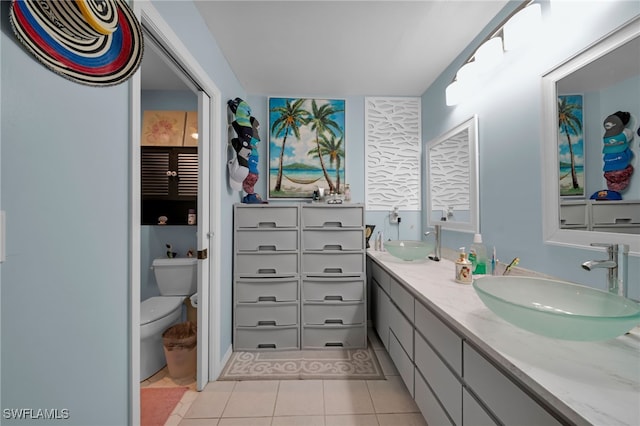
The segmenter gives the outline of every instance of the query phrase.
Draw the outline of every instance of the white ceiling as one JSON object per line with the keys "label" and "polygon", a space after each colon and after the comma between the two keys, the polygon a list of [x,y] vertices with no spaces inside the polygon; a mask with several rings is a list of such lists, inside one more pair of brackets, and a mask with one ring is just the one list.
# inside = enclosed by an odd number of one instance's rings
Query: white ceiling
{"label": "white ceiling", "polygon": [[[242,0],[224,1],[195,1],[195,3],[235,74],[247,93],[301,96],[371,95],[384,96],[420,96],[509,1],[502,0],[327,1],[246,1]],[[169,77],[156,75],[163,68],[152,49],[146,49],[142,67],[143,88],[169,89]],[[149,87],[151,81],[157,81],[160,87]]]}

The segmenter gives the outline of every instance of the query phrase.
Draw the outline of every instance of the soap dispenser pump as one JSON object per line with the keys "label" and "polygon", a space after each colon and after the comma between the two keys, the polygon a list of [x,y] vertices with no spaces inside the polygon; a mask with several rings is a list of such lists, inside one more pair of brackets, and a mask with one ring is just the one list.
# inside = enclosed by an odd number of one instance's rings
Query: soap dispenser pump
{"label": "soap dispenser pump", "polygon": [[472,284],[472,267],[471,263],[467,258],[466,252],[464,247],[461,246],[459,256],[455,263],[455,281],[462,284]]}

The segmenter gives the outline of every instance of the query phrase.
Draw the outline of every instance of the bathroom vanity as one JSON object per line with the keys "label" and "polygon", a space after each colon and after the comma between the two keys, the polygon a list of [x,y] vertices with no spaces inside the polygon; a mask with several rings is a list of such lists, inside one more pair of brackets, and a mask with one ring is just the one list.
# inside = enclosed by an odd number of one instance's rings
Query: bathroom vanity
{"label": "bathroom vanity", "polygon": [[485,307],[470,285],[457,284],[454,280],[454,263],[448,260],[404,262],[384,252],[369,250],[367,261],[369,292],[371,296],[371,319],[378,334],[406,385],[429,424],[444,425],[555,425],[559,424],[640,425],[640,328],[636,327],[630,334],[602,342],[579,342],[559,340],[539,336],[518,328],[502,320]]}

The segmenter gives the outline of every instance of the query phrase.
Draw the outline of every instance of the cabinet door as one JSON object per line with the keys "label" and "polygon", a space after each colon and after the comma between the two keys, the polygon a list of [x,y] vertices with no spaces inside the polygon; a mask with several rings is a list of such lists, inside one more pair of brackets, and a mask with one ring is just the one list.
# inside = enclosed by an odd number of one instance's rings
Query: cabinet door
{"label": "cabinet door", "polygon": [[197,148],[176,148],[154,147],[143,147],[141,153],[141,186],[143,199],[190,200],[197,198],[198,188],[198,157]]}
{"label": "cabinet door", "polygon": [[379,337],[387,350],[389,350],[389,321],[391,302],[388,295],[384,292],[380,286],[376,285],[375,287],[376,295],[376,312],[375,327]]}
{"label": "cabinet door", "polygon": [[159,150],[143,148],[141,155],[141,189],[143,198],[167,198],[169,195],[169,182],[171,175],[167,173],[170,169],[170,151],[166,149]]}

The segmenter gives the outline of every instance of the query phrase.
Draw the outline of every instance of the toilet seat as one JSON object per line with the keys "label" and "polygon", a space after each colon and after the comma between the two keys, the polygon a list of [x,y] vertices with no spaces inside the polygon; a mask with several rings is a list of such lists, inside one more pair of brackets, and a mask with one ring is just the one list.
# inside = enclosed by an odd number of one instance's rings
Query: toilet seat
{"label": "toilet seat", "polygon": [[177,309],[178,309],[186,297],[180,296],[156,296],[145,300],[141,303],[140,312],[140,324],[141,326],[163,318],[169,315]]}

